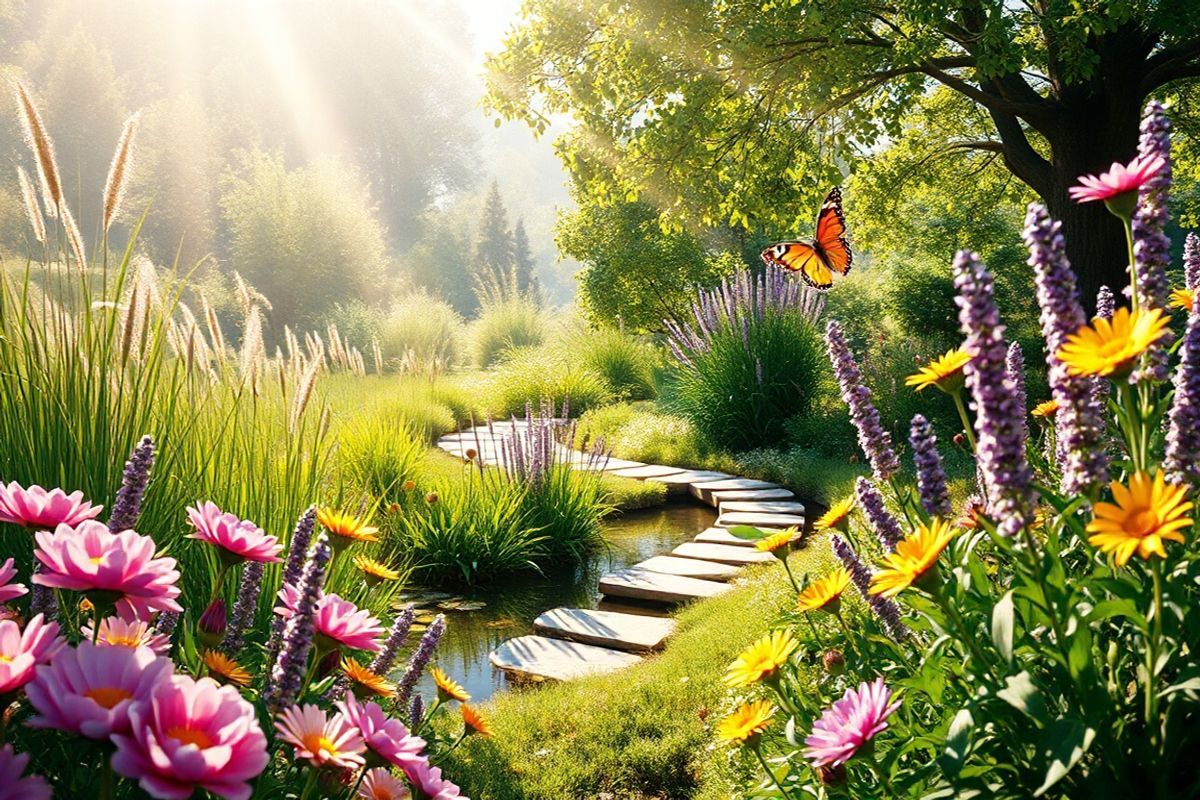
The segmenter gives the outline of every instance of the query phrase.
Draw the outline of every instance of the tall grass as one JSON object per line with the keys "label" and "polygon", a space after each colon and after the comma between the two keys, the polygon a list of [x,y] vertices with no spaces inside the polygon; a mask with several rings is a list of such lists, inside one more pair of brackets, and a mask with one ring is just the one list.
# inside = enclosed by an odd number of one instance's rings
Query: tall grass
{"label": "tall grass", "polygon": [[499,418],[522,414],[527,404],[548,400],[559,406],[568,400],[572,413],[579,413],[613,401],[613,392],[603,378],[581,364],[570,354],[554,346],[511,350],[498,366],[488,373],[482,388],[482,402],[487,412]]}
{"label": "tall grass", "polygon": [[465,330],[462,319],[449,304],[429,294],[422,289],[399,298],[391,307],[381,326],[380,344],[385,363],[389,368],[408,374],[439,375],[458,363],[461,357]]}
{"label": "tall grass", "polygon": [[500,361],[509,350],[540,345],[545,337],[545,329],[542,318],[542,310],[535,301],[517,294],[508,293],[483,302],[478,318],[471,325],[471,344],[474,363],[481,368],[491,367]]}
{"label": "tall grass", "polygon": [[577,331],[566,343],[571,352],[575,353],[584,367],[602,378],[610,388],[616,398],[624,400],[647,400],[656,397],[655,375],[662,363],[658,350],[648,343],[639,340],[614,328]]}

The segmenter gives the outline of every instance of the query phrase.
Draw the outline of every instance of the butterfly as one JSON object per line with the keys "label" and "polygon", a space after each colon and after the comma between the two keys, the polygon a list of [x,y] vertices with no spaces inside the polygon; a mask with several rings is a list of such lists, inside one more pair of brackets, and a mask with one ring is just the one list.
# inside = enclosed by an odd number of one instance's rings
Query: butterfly
{"label": "butterfly", "polygon": [[812,240],[785,242],[773,245],[762,251],[761,258],[765,263],[799,273],[806,283],[818,290],[827,290],[833,285],[833,273],[844,275],[848,273],[853,262],[853,254],[847,235],[840,188],[835,187],[827,195],[817,216],[815,234]]}

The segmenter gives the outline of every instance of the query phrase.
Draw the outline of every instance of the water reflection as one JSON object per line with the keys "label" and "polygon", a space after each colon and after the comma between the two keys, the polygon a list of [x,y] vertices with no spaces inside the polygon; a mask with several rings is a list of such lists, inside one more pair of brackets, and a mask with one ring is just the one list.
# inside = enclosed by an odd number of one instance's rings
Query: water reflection
{"label": "water reflection", "polygon": [[[710,507],[689,499],[653,509],[632,512],[610,519],[605,525],[608,547],[581,566],[544,575],[524,575],[489,590],[456,594],[413,592],[413,599],[424,607],[419,619],[429,620],[440,610],[447,615],[448,631],[438,651],[438,662],[449,674],[461,681],[476,701],[485,699],[504,686],[504,676],[492,669],[487,656],[502,640],[532,632],[532,620],[544,611],[557,606],[596,608],[600,599],[597,582],[603,574],[667,552],[713,524],[716,515]],[[466,611],[438,609],[438,603],[452,607],[461,601],[485,603],[482,609]],[[434,694],[432,682],[426,677],[419,688],[429,702]],[[603,608],[622,609],[607,602]]]}

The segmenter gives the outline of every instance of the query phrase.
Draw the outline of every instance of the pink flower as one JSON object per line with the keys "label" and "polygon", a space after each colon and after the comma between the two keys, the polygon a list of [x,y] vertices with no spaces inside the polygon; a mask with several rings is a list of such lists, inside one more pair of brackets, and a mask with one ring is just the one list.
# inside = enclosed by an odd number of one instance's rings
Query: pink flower
{"label": "pink flower", "polygon": [[288,708],[280,716],[275,725],[281,739],[293,745],[296,758],[308,760],[315,768],[330,765],[343,768],[355,769],[364,765],[365,761],[363,757],[366,747],[358,729],[341,713],[335,713],[329,717],[315,704]]}
{"label": "pink flower", "polygon": [[0,603],[4,603],[15,598],[26,594],[28,590],[23,584],[13,583],[8,583],[12,578],[16,576],[16,570],[13,558],[8,558],[0,567]]}
{"label": "pink flower", "polygon": [[405,769],[426,761],[422,753],[426,745],[424,740],[411,734],[400,721],[388,718],[382,708],[374,702],[359,704],[353,695],[348,695],[346,699],[338,703],[337,707],[349,722],[358,729],[366,745],[372,752],[388,762]]}
{"label": "pink flower", "polygon": [[138,781],[141,788],[155,798],[186,800],[199,788],[228,800],[248,800],[251,796],[250,780],[259,775],[268,763],[265,737],[256,719],[255,710],[232,686],[222,687],[210,678],[195,680],[187,676],[175,675],[158,682],[148,699],[132,703],[129,711],[131,730],[129,735],[113,734],[111,738],[117,749],[112,758],[112,767],[119,774]]}
{"label": "pink flower", "polygon": [[384,768],[377,768],[367,771],[358,791],[358,796],[364,800],[406,800],[411,797],[408,789],[402,782],[393,776]]}
{"label": "pink flower", "polygon": [[1071,187],[1069,191],[1070,197],[1080,203],[1107,200],[1121,194],[1135,191],[1152,178],[1166,165],[1161,155],[1148,158],[1137,156],[1127,166],[1114,162],[1108,171],[1098,176],[1088,175],[1079,178],[1079,185]]}
{"label": "pink flower", "polygon": [[21,777],[30,759],[28,754],[17,754],[11,745],[0,746],[0,797],[4,800],[50,800],[53,793],[42,777],[33,775]]}
{"label": "pink flower", "polygon": [[45,623],[42,615],[38,614],[30,620],[23,633],[14,620],[0,620],[0,697],[21,687],[35,678],[35,667],[46,662],[66,645],[66,640],[58,636],[59,626],[55,622]]}
{"label": "pink flower", "polygon": [[[378,638],[385,632],[380,622],[367,611],[358,609],[354,604],[341,598],[336,594],[327,594],[322,593],[316,605],[314,617],[314,626],[317,634],[325,637],[331,645],[378,652],[382,648]],[[278,594],[281,604],[275,607],[274,612],[287,619],[293,615],[300,595],[294,586],[285,583]]]}
{"label": "pink flower", "polygon": [[25,527],[48,530],[62,524],[74,526],[84,521],[93,519],[101,513],[103,506],[92,506],[90,502],[84,501],[81,490],[68,494],[58,487],[48,492],[37,484],[26,490],[14,481],[6,486],[0,483],[0,522],[6,522]]}
{"label": "pink flower", "polygon": [[223,558],[227,553],[236,559],[258,562],[279,562],[278,554],[282,548],[276,537],[267,535],[263,530],[250,521],[242,520],[230,513],[225,513],[210,501],[196,507],[188,507],[188,518],[197,531],[188,537],[206,542],[221,549]]}
{"label": "pink flower", "polygon": [[872,683],[862,682],[857,689],[847,689],[844,695],[822,714],[821,718],[814,723],[812,733],[804,740],[807,746],[804,753],[816,767],[841,765],[848,761],[866,743],[889,726],[884,721],[901,706],[899,702],[887,705],[892,694],[881,677]]}
{"label": "pink flower", "polygon": [[73,528],[61,524],[54,532],[40,531],[34,536],[39,547],[34,553],[47,570],[33,576],[33,582],[45,586],[84,592],[105,593],[105,598],[116,601],[118,611],[124,617],[149,618],[153,611],[183,611],[175,599],[180,593],[177,583],[180,576],[173,558],[154,558],[155,544],[151,538],[129,530],[113,534],[101,523],[88,520]]}
{"label": "pink flower", "polygon": [[84,640],[74,649],[68,648],[57,654],[50,664],[38,667],[35,679],[26,686],[26,694],[30,703],[39,714],[28,722],[31,727],[59,729],[94,739],[107,739],[111,733],[129,733],[129,709],[133,702],[146,700],[158,683],[173,673],[173,663],[168,659],[158,657],[148,648],[98,647]]}
{"label": "pink flower", "polygon": [[428,761],[422,760],[421,764],[413,768],[404,770],[415,787],[417,800],[470,800],[461,794],[458,786],[442,778],[441,769],[430,765]]}
{"label": "pink flower", "polygon": [[147,648],[159,655],[165,655],[170,649],[171,645],[169,636],[158,632],[150,623],[138,619],[126,620],[118,616],[112,616],[101,620],[99,636],[95,638],[93,625],[83,625],[81,631],[84,637],[90,642],[94,637],[99,647]]}

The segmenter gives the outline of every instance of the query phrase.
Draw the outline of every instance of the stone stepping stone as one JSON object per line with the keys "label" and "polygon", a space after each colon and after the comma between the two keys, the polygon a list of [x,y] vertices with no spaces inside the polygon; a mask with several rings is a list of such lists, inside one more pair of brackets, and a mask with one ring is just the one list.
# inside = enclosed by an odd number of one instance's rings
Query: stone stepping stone
{"label": "stone stepping stone", "polygon": [[720,509],[722,513],[739,512],[777,514],[793,514],[801,516],[805,513],[805,504],[795,501],[728,501],[720,503]]}
{"label": "stone stepping stone", "polygon": [[602,471],[608,472],[646,466],[643,462],[632,461],[610,457],[607,462]]}
{"label": "stone stepping stone", "polygon": [[696,578],[703,580],[726,581],[731,579],[738,574],[739,568],[731,565],[689,558],[684,558],[668,555],[658,555],[635,564],[634,568],[647,570],[665,574]]}
{"label": "stone stepping stone", "polygon": [[675,619],[650,617],[617,612],[559,607],[543,613],[534,620],[533,625],[536,632],[553,638],[557,638],[625,651],[644,652],[660,649],[669,635],[673,634],[676,624]]}
{"label": "stone stepping stone", "polygon": [[741,539],[728,532],[728,530],[721,528],[710,528],[695,536],[694,541],[696,542],[710,544],[716,544],[740,547],[751,548],[755,547],[755,542]]}
{"label": "stone stepping stone", "polygon": [[712,492],[727,490],[750,490],[780,488],[777,484],[765,481],[744,478],[728,477],[728,478],[703,482],[692,485],[689,490],[695,497],[708,502]]}
{"label": "stone stepping stone", "polygon": [[679,468],[659,465],[645,465],[641,466],[615,470],[611,474],[621,477],[640,479],[656,478],[671,475],[682,472]]}
{"label": "stone stepping stone", "polygon": [[687,470],[672,475],[650,478],[649,480],[665,484],[669,494],[686,493],[694,483],[705,481],[710,481],[728,477],[723,473],[701,470]]}
{"label": "stone stepping stone", "polygon": [[792,514],[770,514],[746,512],[722,512],[715,523],[716,527],[731,527],[737,525],[748,525],[763,528],[772,528],[803,527],[805,522],[804,517]]}
{"label": "stone stepping stone", "polygon": [[608,611],[633,615],[657,618],[671,618],[673,611],[671,606],[652,601],[641,601],[628,598],[620,598],[603,595],[597,604],[597,610]]}
{"label": "stone stepping stone", "polygon": [[607,595],[668,603],[680,603],[715,596],[731,588],[726,584],[717,582],[664,574],[641,569],[627,568],[603,576],[598,583],[600,591]]}
{"label": "stone stepping stone", "polygon": [[793,491],[780,487],[771,489],[729,490],[714,491],[709,493],[708,501],[715,506],[730,501],[756,501],[785,500],[794,497]]}
{"label": "stone stepping stone", "polygon": [[738,566],[743,566],[752,564],[769,563],[776,559],[772,554],[752,548],[699,542],[692,541],[681,544],[672,551],[672,555],[684,558],[698,559]]}
{"label": "stone stepping stone", "polygon": [[546,680],[563,681],[590,675],[612,672],[641,662],[643,657],[632,653],[559,639],[533,635],[527,635],[508,640],[491,652],[489,659],[493,666],[509,674],[536,681]]}

